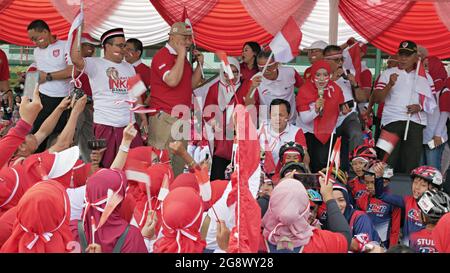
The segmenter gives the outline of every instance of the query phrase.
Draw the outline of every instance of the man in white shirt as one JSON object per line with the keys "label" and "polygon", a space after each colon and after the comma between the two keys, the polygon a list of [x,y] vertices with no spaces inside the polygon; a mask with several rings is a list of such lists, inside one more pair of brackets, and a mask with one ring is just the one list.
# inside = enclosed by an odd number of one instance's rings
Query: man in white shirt
{"label": "man in white shirt", "polygon": [[[337,120],[336,131],[337,136],[343,136],[341,148],[341,168],[345,171],[349,171],[349,151],[353,151],[355,148],[363,143],[362,127],[357,112],[357,103],[362,102],[367,102],[369,97],[369,93],[358,86],[356,81],[354,75],[348,73],[344,74],[343,65],[344,60],[341,47],[334,45],[329,45],[324,50],[324,59],[330,64],[332,75],[331,79],[337,83],[342,90],[344,97],[344,101],[350,103],[346,105],[350,107],[351,111],[345,115],[339,115]],[[350,105],[352,102],[353,106]]]}
{"label": "man in white shirt", "polygon": [[[107,148],[102,160],[102,167],[109,168],[119,150],[127,152],[128,148],[120,146],[124,129],[130,122],[135,124],[136,129],[140,129],[135,123],[134,114],[130,113],[130,108],[128,103],[118,103],[129,99],[128,90],[129,88],[128,79],[135,76],[135,71],[132,65],[124,61],[125,47],[125,39],[122,27],[106,31],[101,37],[101,43],[104,49],[104,57],[94,57],[82,58],[75,41],[71,54],[72,61],[78,71],[82,71],[88,75],[92,91],[92,95],[94,106],[93,120],[94,122],[94,134],[97,139],[106,139],[107,143]],[[130,147],[143,146],[142,137],[138,134],[133,140]],[[145,115],[141,114],[142,123],[146,124],[147,120]],[[137,103],[142,103],[140,98]]]}
{"label": "man in white shirt", "polygon": [[[68,65],[65,59],[66,53],[65,51],[66,41],[57,40],[52,34],[49,27],[45,21],[41,20],[34,20],[27,27],[29,39],[38,46],[34,50],[34,57],[37,69],[39,73],[39,80],[40,84],[39,88],[41,100],[43,108],[33,125],[32,133],[36,133],[39,129],[41,125],[60,103],[64,97],[69,95],[70,88],[69,79],[71,76],[72,66]],[[59,133],[63,130],[68,118],[69,112],[65,111],[61,116],[53,132],[40,146],[37,151],[38,152],[45,150],[48,141],[55,137]]]}
{"label": "man in white shirt", "polygon": [[[275,99],[282,99],[288,101],[291,109],[296,109],[296,102],[295,98],[294,87],[298,88],[303,84],[303,80],[296,70],[292,67],[282,66],[272,58],[271,59],[264,74],[258,74],[253,77],[253,81],[255,84],[251,86],[257,88],[260,105],[270,106],[271,102]],[[271,51],[262,51],[258,54],[257,59],[258,69],[262,71],[271,54]],[[290,123],[295,124],[297,117],[297,111],[291,111],[289,119]]]}
{"label": "man in white shirt", "polygon": [[[383,129],[397,134],[400,139],[390,156],[388,162],[393,167],[396,172],[410,173],[411,170],[419,166],[420,160],[423,150],[422,144],[423,140],[423,130],[427,123],[427,116],[419,99],[419,95],[415,90],[415,82],[416,68],[418,60],[416,44],[410,40],[401,42],[398,50],[399,62],[398,67],[391,68],[382,73],[378,81],[374,91],[374,96],[375,102],[379,103],[384,102],[385,104],[382,115],[381,125]],[[410,122],[407,140],[403,141],[405,131],[408,117],[411,114]],[[429,86],[429,90],[424,90],[431,93],[433,86],[432,78],[427,75]],[[382,159],[384,152],[379,153]]]}

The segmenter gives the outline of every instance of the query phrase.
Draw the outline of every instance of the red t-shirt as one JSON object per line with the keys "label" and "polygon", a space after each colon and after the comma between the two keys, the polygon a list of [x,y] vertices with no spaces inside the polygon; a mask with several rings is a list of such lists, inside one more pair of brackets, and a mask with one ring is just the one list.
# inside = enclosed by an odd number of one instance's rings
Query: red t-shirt
{"label": "red t-shirt", "polygon": [[258,68],[256,67],[252,68],[254,69],[249,69],[246,63],[240,63],[240,69],[241,77],[241,81],[250,80],[257,72],[258,74]]}
{"label": "red t-shirt", "polygon": [[8,60],[6,54],[0,48],[0,81],[4,81],[9,80],[10,77]]}
{"label": "red t-shirt", "polygon": [[173,108],[177,105],[184,105],[190,108],[193,91],[192,86],[192,77],[193,71],[189,62],[185,59],[182,78],[178,85],[173,88],[168,86],[163,80],[164,74],[169,72],[175,64],[177,56],[169,52],[168,45],[157,52],[152,61],[151,77],[150,82],[152,89],[150,96],[150,107],[160,109],[169,114],[171,114]]}
{"label": "red t-shirt", "polygon": [[[139,74],[146,87],[149,89],[150,88],[151,70],[148,66],[141,62],[136,66],[134,66],[134,68],[136,72],[136,74]],[[144,102],[146,98],[145,93],[141,95],[141,97],[143,101]]]}
{"label": "red t-shirt", "polygon": [[362,71],[360,75],[361,87],[364,88],[371,88],[372,86],[372,74],[369,69],[365,69],[367,70]]}
{"label": "red t-shirt", "polygon": [[435,247],[435,244],[432,235],[432,231],[426,228],[416,232],[412,233],[410,236],[410,247],[415,250],[416,253],[434,253],[438,252]]}
{"label": "red t-shirt", "polygon": [[348,244],[346,239],[344,235],[340,233],[337,233],[325,230],[315,229],[309,243],[304,247],[302,253],[347,253],[348,249]]}

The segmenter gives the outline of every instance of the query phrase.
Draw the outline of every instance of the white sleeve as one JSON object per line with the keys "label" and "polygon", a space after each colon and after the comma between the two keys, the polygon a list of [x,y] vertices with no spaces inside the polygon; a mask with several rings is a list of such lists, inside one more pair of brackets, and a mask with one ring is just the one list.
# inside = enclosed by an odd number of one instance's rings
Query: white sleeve
{"label": "white sleeve", "polygon": [[92,57],[85,57],[87,58],[83,58],[84,62],[84,73],[85,73],[90,77],[94,77],[94,76],[97,71],[96,66],[96,62],[94,58]]}
{"label": "white sleeve", "polygon": [[446,123],[448,118],[449,118],[450,114],[449,112],[439,112],[440,114],[437,124],[436,124],[433,136],[441,136],[441,132],[443,132],[445,127],[446,127]]}
{"label": "white sleeve", "polygon": [[380,76],[380,77],[376,83],[375,88],[376,89],[384,89],[389,81],[390,75],[391,75],[390,70],[385,70]]}
{"label": "white sleeve", "polygon": [[299,112],[299,116],[301,121],[305,124],[308,124],[312,122],[318,115],[315,110],[315,102],[314,102],[309,105],[310,109],[307,111],[305,111]]}

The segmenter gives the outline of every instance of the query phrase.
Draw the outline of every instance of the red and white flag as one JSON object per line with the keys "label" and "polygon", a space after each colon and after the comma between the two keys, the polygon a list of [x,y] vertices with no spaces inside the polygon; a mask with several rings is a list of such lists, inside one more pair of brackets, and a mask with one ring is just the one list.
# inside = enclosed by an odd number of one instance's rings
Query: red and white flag
{"label": "red and white flag", "polygon": [[419,95],[419,101],[424,111],[428,113],[432,113],[437,105],[432,93],[433,90],[431,88],[422,62],[419,58],[418,65],[418,72],[415,84],[415,90]]}
{"label": "red and white flag", "polygon": [[266,132],[265,126],[263,126],[261,131],[262,133],[260,137],[263,137],[264,139],[264,155],[265,153],[264,162],[264,172],[267,174],[272,174],[275,172],[276,166],[268,140]]}
{"label": "red and white flag", "polygon": [[139,74],[136,74],[135,76],[128,78],[128,93],[131,98],[139,98],[147,89]]}
{"label": "red and white flag", "polygon": [[361,56],[361,47],[365,45],[364,44],[359,42],[357,42],[351,46],[343,51],[343,55],[344,59],[343,68],[346,70],[350,70],[353,75],[354,73],[355,79],[359,85],[361,84],[360,77],[362,71]]}
{"label": "red and white flag", "polygon": [[228,61],[227,54],[223,51],[217,51],[216,54],[219,59],[220,59],[221,65],[224,70],[224,72],[228,74],[229,79],[233,79],[234,77],[231,67],[230,63]]}
{"label": "red and white flag", "polygon": [[237,128],[236,132],[237,146],[237,150],[235,156],[235,170],[232,176],[232,189],[228,197],[227,204],[229,206],[235,203],[235,216],[236,226],[231,230],[228,253],[257,253],[259,244],[261,221],[260,212],[260,208],[250,190],[250,182],[256,177],[258,180],[260,176],[260,146],[258,138],[256,136],[256,129],[248,111],[243,107],[236,107],[237,121]]}
{"label": "red and white flag", "polygon": [[385,159],[384,157],[383,161],[386,162],[387,158],[392,152],[400,139],[398,135],[396,134],[383,129],[380,134],[380,136],[377,142],[376,146],[386,152]]}
{"label": "red and white flag", "polygon": [[210,180],[209,178],[208,167],[203,167],[201,168],[195,168],[194,170],[194,174],[196,178],[199,185],[200,190],[200,194],[204,202],[207,202],[211,200],[212,192]]}
{"label": "red and white flag", "polygon": [[285,63],[289,62],[296,57],[299,53],[299,48],[302,38],[302,34],[299,27],[291,15],[281,30],[278,32],[270,43],[269,46],[273,53],[275,61]]}
{"label": "red and white flag", "polygon": [[130,109],[132,112],[137,113],[155,113],[159,111],[155,108],[149,108],[145,107],[145,105],[138,104]]}
{"label": "red and white flag", "polygon": [[158,195],[157,199],[161,202],[165,199],[169,192],[169,179],[167,175],[165,175],[160,189]]}
{"label": "red and white flag", "polygon": [[329,159],[330,164],[328,169],[327,171],[326,182],[327,184],[331,173],[331,170],[336,170],[336,174],[340,167],[340,157],[341,141],[341,137],[338,137],[333,147],[333,149],[331,155]]}
{"label": "red and white flag", "polygon": [[71,60],[71,52],[73,44],[75,40],[74,37],[76,37],[78,33],[79,32],[84,19],[84,13],[82,9],[80,7],[80,10],[73,21],[68,35],[67,42],[65,48],[65,56],[66,62],[69,66],[73,64]]}
{"label": "red and white flag", "polygon": [[196,46],[196,41],[195,43],[194,33],[193,29],[192,24],[189,18],[186,7],[184,7],[183,11],[183,15],[181,21],[182,22],[184,21],[186,25],[187,29],[189,29],[189,27],[192,31],[192,41],[195,48]]}

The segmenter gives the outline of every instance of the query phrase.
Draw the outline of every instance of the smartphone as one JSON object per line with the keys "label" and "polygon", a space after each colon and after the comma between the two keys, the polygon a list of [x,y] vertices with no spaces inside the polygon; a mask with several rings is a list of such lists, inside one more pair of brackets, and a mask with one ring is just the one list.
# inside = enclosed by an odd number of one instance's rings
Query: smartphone
{"label": "smartphone", "polygon": [[353,109],[354,105],[355,105],[354,100],[351,100],[347,101],[339,105],[339,108],[341,112],[342,110],[344,105],[347,104],[347,106],[351,109]]}
{"label": "smartphone", "polygon": [[99,150],[105,148],[107,144],[106,141],[106,139],[97,139],[93,140],[88,140],[88,145],[89,149],[94,150]]}
{"label": "smartphone", "polygon": [[39,71],[32,71],[26,73],[25,82],[24,92],[23,94],[24,96],[28,96],[31,100],[33,97],[33,95],[36,85],[39,81]]}
{"label": "smartphone", "polygon": [[77,100],[84,96],[84,91],[80,88],[74,88],[70,95],[71,100],[75,95],[75,100]]}

